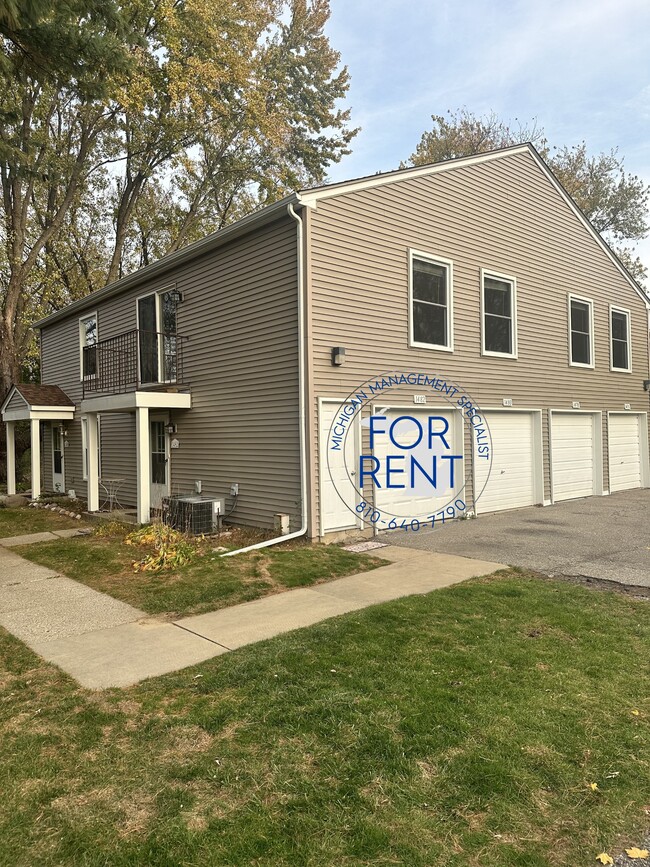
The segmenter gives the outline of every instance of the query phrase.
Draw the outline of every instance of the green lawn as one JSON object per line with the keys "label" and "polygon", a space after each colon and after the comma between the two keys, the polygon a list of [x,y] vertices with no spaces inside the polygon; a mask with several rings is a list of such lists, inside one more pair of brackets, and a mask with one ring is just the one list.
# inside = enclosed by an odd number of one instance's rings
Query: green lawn
{"label": "green lawn", "polygon": [[[124,531],[108,536],[90,536],[22,546],[14,549],[21,556],[48,567],[152,614],[174,618],[218,609],[296,587],[305,586],[374,568],[384,562],[379,559],[352,553],[335,546],[317,546],[295,543],[226,558],[211,549],[219,546],[219,539],[202,545],[202,555],[196,561],[177,569],[158,573],[134,572],[133,563],[144,556],[145,550],[124,545]],[[243,542],[251,541],[244,536]]]}
{"label": "green lawn", "polygon": [[4,538],[42,532],[50,530],[66,529],[80,526],[81,522],[53,512],[29,507],[22,508],[0,508],[0,538]]}
{"label": "green lawn", "polygon": [[15,866],[236,865],[315,867],[373,865],[415,867],[576,867],[593,864],[598,853],[638,843],[650,820],[644,811],[650,789],[650,622],[648,601],[510,573],[359,611],[123,691],[88,693],[8,636],[1,638],[4,663],[0,701],[0,863]]}

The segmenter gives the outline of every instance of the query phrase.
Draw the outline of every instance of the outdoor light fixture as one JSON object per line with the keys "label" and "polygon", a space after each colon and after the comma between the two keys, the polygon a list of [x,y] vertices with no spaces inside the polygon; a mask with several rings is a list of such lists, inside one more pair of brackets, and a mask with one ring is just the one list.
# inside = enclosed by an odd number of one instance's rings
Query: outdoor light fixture
{"label": "outdoor light fixture", "polygon": [[643,381],[643,387],[645,391],[650,391],[650,379],[647,379]]}
{"label": "outdoor light fixture", "polygon": [[340,366],[344,364],[346,351],[344,347],[333,347],[331,351],[332,366]]}
{"label": "outdoor light fixture", "polygon": [[169,297],[173,304],[177,307],[183,300],[183,295],[178,289],[174,288],[168,292]]}
{"label": "outdoor light fixture", "polygon": [[174,423],[169,422],[166,427],[166,430],[168,434],[172,435],[177,433],[177,425]]}

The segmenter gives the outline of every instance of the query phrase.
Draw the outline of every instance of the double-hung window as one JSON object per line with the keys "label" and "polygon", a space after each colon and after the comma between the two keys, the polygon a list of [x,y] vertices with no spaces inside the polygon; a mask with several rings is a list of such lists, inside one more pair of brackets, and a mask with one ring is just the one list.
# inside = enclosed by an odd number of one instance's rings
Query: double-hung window
{"label": "double-hung window", "polygon": [[409,251],[410,279],[410,337],[409,342],[411,346],[438,349],[449,351],[453,350],[452,305],[452,263],[446,260],[413,251]]}
{"label": "double-hung window", "polygon": [[79,320],[80,353],[81,357],[81,378],[85,380],[97,377],[97,350],[96,345],[98,341],[97,314],[93,313]]}
{"label": "double-hung window", "polygon": [[481,271],[482,311],[482,354],[487,355],[493,355],[512,358],[517,358],[516,307],[516,281],[512,278],[485,271]]}
{"label": "double-hung window", "polygon": [[569,300],[569,353],[570,365],[594,368],[594,341],[593,304],[591,300],[570,295]]}
{"label": "double-hung window", "polygon": [[610,366],[612,371],[631,372],[630,312],[626,309],[610,306]]}

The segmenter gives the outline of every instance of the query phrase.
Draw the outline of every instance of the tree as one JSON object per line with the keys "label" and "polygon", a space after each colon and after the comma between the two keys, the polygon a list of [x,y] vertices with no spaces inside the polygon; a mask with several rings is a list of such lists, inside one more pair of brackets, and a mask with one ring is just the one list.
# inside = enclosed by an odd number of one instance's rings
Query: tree
{"label": "tree", "polygon": [[557,178],[598,231],[611,246],[636,280],[643,281],[648,273],[639,258],[635,257],[628,245],[646,236],[650,228],[648,221],[648,205],[650,189],[640,178],[625,171],[623,158],[619,157],[617,149],[591,157],[584,142],[576,146],[549,147],[544,131],[535,121],[523,125],[517,120],[511,124],[500,119],[494,113],[478,118],[465,108],[443,115],[432,115],[433,129],[424,133],[415,151],[402,167],[421,165],[484,152],[525,142],[534,144]]}
{"label": "tree", "polygon": [[0,0],[0,36],[5,54],[0,69],[0,181],[2,188],[0,234],[0,398],[17,378],[33,344],[29,324],[37,318],[280,196],[295,186],[323,181],[328,165],[342,157],[356,131],[349,127],[349,112],[336,107],[348,90],[348,74],[322,32],[330,13],[326,0],[186,0]]}

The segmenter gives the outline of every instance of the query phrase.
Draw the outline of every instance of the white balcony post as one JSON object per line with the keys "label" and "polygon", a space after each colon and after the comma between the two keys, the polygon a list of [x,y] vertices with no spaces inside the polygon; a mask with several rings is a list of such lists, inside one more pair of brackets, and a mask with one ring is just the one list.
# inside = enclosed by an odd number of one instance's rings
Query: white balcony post
{"label": "white balcony post", "polygon": [[32,499],[35,500],[39,498],[41,493],[41,471],[40,448],[40,421],[37,419],[30,419],[30,438],[31,460],[31,491]]}
{"label": "white balcony post", "polygon": [[6,424],[6,438],[7,460],[7,491],[8,495],[15,495],[16,491],[16,464],[15,441],[15,421],[8,421]]}
{"label": "white balcony post", "polygon": [[87,493],[87,508],[89,512],[94,512],[99,511],[99,468],[98,455],[99,447],[98,438],[99,434],[98,425],[98,413],[87,413],[86,420],[87,440],[86,445],[88,464]]}
{"label": "white balcony post", "polygon": [[143,524],[150,522],[150,481],[151,477],[150,464],[151,458],[150,439],[149,410],[145,407],[138,407],[136,411],[136,436],[137,458],[137,513],[138,523]]}

